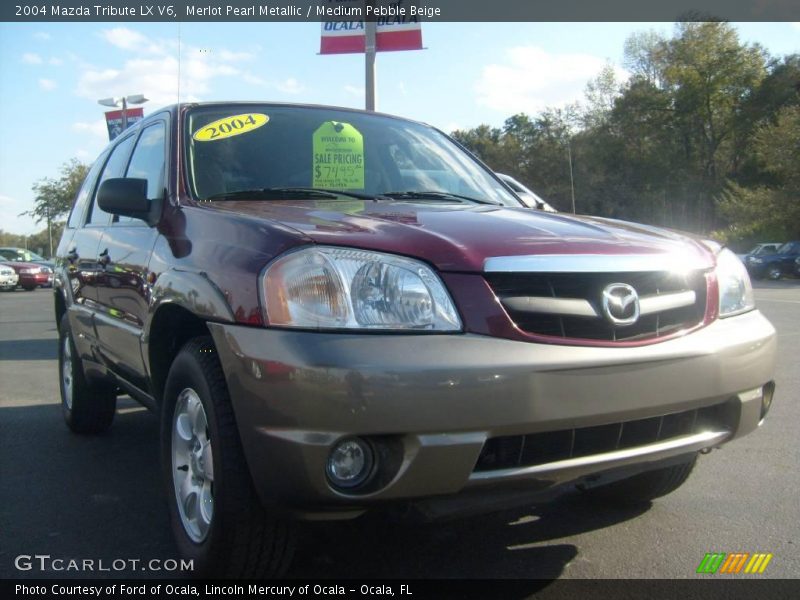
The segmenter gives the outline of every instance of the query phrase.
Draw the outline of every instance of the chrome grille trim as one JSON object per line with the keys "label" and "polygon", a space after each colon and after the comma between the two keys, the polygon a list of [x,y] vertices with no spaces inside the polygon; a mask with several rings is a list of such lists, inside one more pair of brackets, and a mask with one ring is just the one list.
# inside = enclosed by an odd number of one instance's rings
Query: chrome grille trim
{"label": "chrome grille trim", "polygon": [[694,305],[696,301],[696,292],[692,290],[689,290],[680,292],[646,296],[640,298],[640,315],[652,314],[683,307]]}
{"label": "chrome grille trim", "polygon": [[[560,298],[536,296],[511,296],[500,299],[503,305],[513,310],[521,312],[599,318],[602,316],[589,301],[581,298]],[[692,305],[696,302],[696,293],[691,290],[681,292],[647,296],[639,298],[640,308],[640,315],[647,315]]]}
{"label": "chrome grille trim", "polygon": [[484,273],[496,272],[576,273],[617,272],[673,271],[678,272],[708,269],[714,266],[709,259],[700,254],[684,252],[682,253],[656,254],[554,254],[490,257],[484,261]]}
{"label": "chrome grille trim", "polygon": [[590,302],[584,299],[574,298],[533,297],[527,296],[513,296],[500,299],[503,305],[516,311],[534,313],[561,315],[567,315],[589,317],[598,317],[600,316]]}
{"label": "chrome grille trim", "polygon": [[[613,342],[632,341],[646,343],[689,330],[702,324],[706,315],[709,284],[707,273],[700,269],[679,271],[599,272],[536,272],[524,271],[484,273],[484,278],[516,327],[525,333],[583,343],[581,339]],[[631,323],[616,323],[609,315],[603,305],[606,289],[615,286],[631,286],[638,296],[637,308],[638,319]]]}
{"label": "chrome grille trim", "polygon": [[719,445],[731,436],[731,432],[726,430],[708,431],[641,446],[537,465],[496,470],[475,471],[470,475],[468,485],[488,484],[499,481],[544,477],[553,482],[564,482],[597,471],[599,465],[608,468],[634,464],[645,459],[652,461],[697,451]]}

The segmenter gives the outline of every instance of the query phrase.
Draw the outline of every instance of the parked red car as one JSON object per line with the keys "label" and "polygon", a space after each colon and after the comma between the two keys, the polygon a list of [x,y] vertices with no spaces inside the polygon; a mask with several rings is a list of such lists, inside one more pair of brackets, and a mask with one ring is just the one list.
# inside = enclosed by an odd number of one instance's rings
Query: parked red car
{"label": "parked red car", "polygon": [[18,285],[27,291],[31,291],[40,286],[47,286],[52,285],[53,277],[53,273],[50,268],[36,263],[9,261],[3,263],[15,270],[19,277]]}

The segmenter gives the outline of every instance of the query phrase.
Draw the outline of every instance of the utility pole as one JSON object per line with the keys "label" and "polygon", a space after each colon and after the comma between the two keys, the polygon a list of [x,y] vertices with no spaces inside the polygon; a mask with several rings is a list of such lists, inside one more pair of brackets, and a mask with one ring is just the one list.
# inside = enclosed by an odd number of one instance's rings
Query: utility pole
{"label": "utility pole", "polygon": [[48,203],[46,215],[47,219],[48,234],[49,250],[49,254],[48,258],[53,258],[53,252],[52,229],[51,224],[50,207]]}
{"label": "utility pole", "polygon": [[[376,21],[366,18],[365,23],[365,109],[368,111],[376,111],[376,51]],[[366,5],[374,7],[374,0],[367,0]]]}
{"label": "utility pole", "polygon": [[576,214],[575,192],[574,187],[573,163],[572,159],[571,148],[571,142],[568,138],[567,142],[570,178],[572,209],[573,214]]}

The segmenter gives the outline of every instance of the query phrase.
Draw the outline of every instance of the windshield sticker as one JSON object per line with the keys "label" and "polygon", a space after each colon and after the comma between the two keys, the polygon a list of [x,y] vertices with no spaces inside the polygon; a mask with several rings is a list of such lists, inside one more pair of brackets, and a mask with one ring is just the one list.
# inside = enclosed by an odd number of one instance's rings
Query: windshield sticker
{"label": "windshield sticker", "polygon": [[330,121],[322,124],[313,134],[313,176],[312,187],[334,189],[364,189],[364,162],[363,137],[360,132],[348,123]]}
{"label": "windshield sticker", "polygon": [[246,113],[227,117],[214,121],[204,126],[195,132],[193,136],[194,140],[202,142],[219,140],[247,133],[264,125],[269,121],[269,116],[261,113]]}

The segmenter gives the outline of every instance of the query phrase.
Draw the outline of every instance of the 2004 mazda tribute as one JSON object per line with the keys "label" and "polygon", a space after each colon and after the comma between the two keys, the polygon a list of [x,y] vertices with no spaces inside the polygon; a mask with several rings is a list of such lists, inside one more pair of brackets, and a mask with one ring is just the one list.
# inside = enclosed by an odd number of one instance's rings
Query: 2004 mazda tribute
{"label": "2004 mazda tribute", "polygon": [[666,494],[686,481],[698,454],[757,429],[773,396],[774,328],[756,309],[746,269],[730,251],[711,243],[632,223],[531,211],[486,167],[447,136],[423,124],[384,115],[316,106],[217,103],[182,105],[159,111],[117,138],[94,163],[79,193],[58,249],[55,308],[60,334],[60,379],[65,421],[77,433],[101,432],[111,424],[118,394],[127,393],[160,415],[164,481],[178,547],[205,575],[253,577],[277,573],[290,557],[292,523],[298,519],[338,519],[358,516],[367,510],[414,506],[429,515],[492,507],[571,483],[602,501],[640,502]]}

